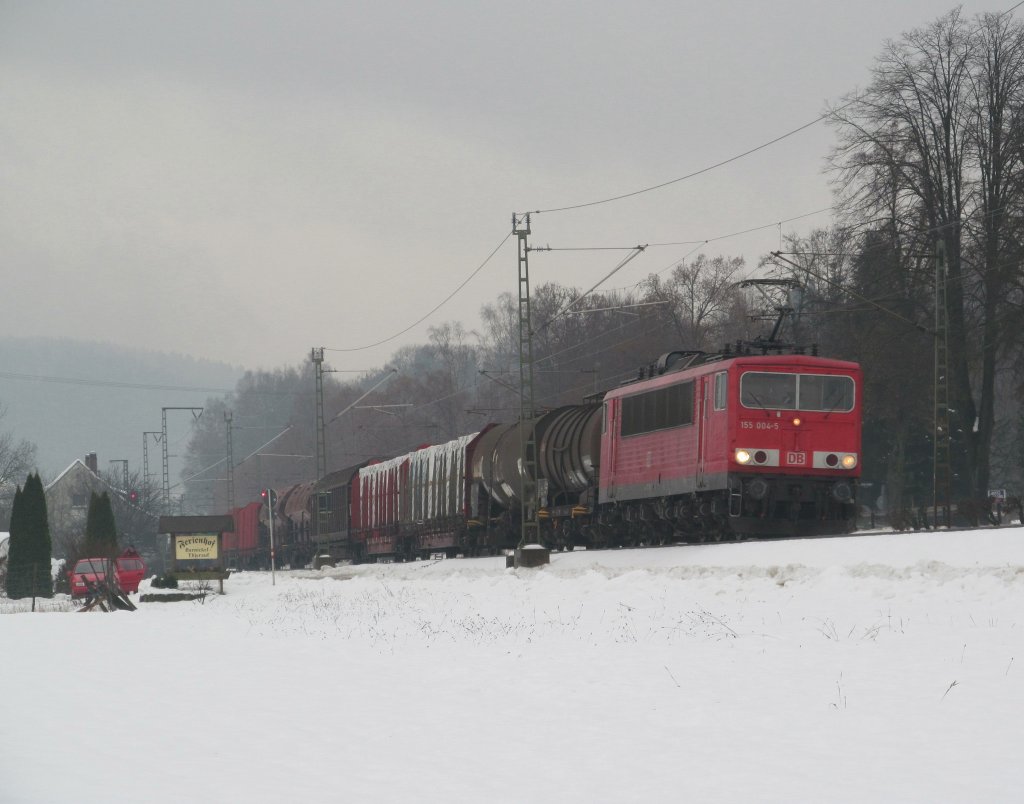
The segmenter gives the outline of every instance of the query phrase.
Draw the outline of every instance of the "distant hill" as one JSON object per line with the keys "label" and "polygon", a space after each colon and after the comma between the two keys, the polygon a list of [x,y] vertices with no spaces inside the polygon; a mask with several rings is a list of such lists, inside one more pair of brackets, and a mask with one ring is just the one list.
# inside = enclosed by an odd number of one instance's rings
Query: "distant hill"
{"label": "distant hill", "polygon": [[[88,452],[97,452],[99,469],[110,470],[110,459],[128,459],[131,472],[141,471],[143,431],[161,431],[161,407],[203,406],[207,399],[231,391],[244,372],[243,368],[182,355],[139,350],[99,342],[64,339],[0,337],[0,404],[6,406],[7,415],[0,423],[0,432],[10,432],[18,439],[25,438],[37,444],[38,468],[46,482]],[[172,456],[184,452],[192,419],[188,412],[175,412],[168,416],[169,449]],[[160,445],[149,440],[150,474],[161,475]],[[171,467],[174,477],[176,460]]]}

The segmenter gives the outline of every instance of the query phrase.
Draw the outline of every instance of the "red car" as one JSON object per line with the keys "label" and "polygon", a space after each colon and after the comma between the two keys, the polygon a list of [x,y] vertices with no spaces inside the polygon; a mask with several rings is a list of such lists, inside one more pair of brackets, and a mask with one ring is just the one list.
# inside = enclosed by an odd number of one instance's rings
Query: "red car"
{"label": "red car", "polygon": [[69,576],[71,593],[72,598],[86,597],[89,593],[90,585],[104,581],[111,573],[111,563],[109,559],[101,558],[85,558],[77,561]]}
{"label": "red car", "polygon": [[70,575],[71,597],[76,598],[88,596],[90,585],[103,581],[112,575],[112,579],[124,593],[137,592],[141,580],[145,577],[146,567],[140,555],[134,549],[130,548],[114,560],[112,566],[110,558],[84,558],[77,561]]}
{"label": "red car", "polygon": [[137,551],[130,547],[115,559],[114,565],[115,577],[122,590],[126,593],[132,593],[137,592],[141,581],[146,575],[146,567],[144,561]]}

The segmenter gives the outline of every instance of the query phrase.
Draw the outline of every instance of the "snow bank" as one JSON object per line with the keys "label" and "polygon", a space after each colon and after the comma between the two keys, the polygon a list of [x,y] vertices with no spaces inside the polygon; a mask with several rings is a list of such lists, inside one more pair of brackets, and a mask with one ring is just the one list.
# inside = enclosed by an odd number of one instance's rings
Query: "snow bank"
{"label": "snow bank", "polygon": [[[17,802],[66,801],[79,796],[83,777],[112,801],[179,801],[184,795],[251,801],[743,801],[1016,801],[1023,782],[1019,712],[1024,711],[1024,531],[1018,529],[558,554],[543,569],[505,569],[503,557],[278,573],[276,587],[261,573],[235,573],[220,595],[198,603],[144,604],[135,614],[0,617],[3,686],[23,692],[0,701],[0,720],[10,727],[0,760],[0,800]],[[102,724],[102,739],[83,739],[82,724]]]}

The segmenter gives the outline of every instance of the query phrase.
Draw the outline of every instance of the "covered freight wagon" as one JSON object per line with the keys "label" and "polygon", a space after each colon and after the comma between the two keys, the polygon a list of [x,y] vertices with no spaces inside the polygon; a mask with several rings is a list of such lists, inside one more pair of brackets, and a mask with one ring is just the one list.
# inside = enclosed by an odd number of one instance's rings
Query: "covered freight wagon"
{"label": "covered freight wagon", "polygon": [[473,451],[485,430],[436,445],[428,446],[383,462],[359,468],[357,483],[358,501],[351,506],[353,535],[364,547],[366,557],[410,558],[417,555],[425,556],[441,551],[450,555],[473,551],[477,548],[472,517],[477,507],[477,494],[471,471]]}

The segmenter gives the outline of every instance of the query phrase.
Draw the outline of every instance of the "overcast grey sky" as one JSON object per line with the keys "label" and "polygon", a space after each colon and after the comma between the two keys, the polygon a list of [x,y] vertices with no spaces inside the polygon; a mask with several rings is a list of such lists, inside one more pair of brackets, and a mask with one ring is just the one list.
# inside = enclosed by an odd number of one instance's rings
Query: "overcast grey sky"
{"label": "overcast grey sky", "polygon": [[[863,84],[884,40],[929,22],[953,6],[940,0],[775,0],[771,2],[386,2],[56,2],[7,0],[0,3],[0,252],[4,297],[0,334],[103,340],[267,368],[301,362],[312,346],[359,347],[401,331],[451,293],[506,237],[512,212],[582,203],[654,185],[721,161],[817,118],[829,102]],[[832,202],[823,166],[833,133],[821,123],[763,151],[692,180],[612,204],[534,217],[533,243],[557,246],[623,246],[636,243],[703,240],[820,210]],[[516,288],[516,248],[511,239],[473,281],[437,314],[396,341],[362,352],[329,354],[336,369],[380,366],[398,344],[426,341],[428,325],[456,319],[475,327],[480,305]],[[590,287],[620,259],[613,253],[532,255],[531,279]],[[672,265],[693,246],[649,249],[608,284],[620,288]],[[777,227],[709,245],[708,252],[745,256],[749,267],[780,242]],[[784,225],[801,233],[830,221],[827,212]],[[1012,2],[963,4],[968,13],[1006,10]]]}

